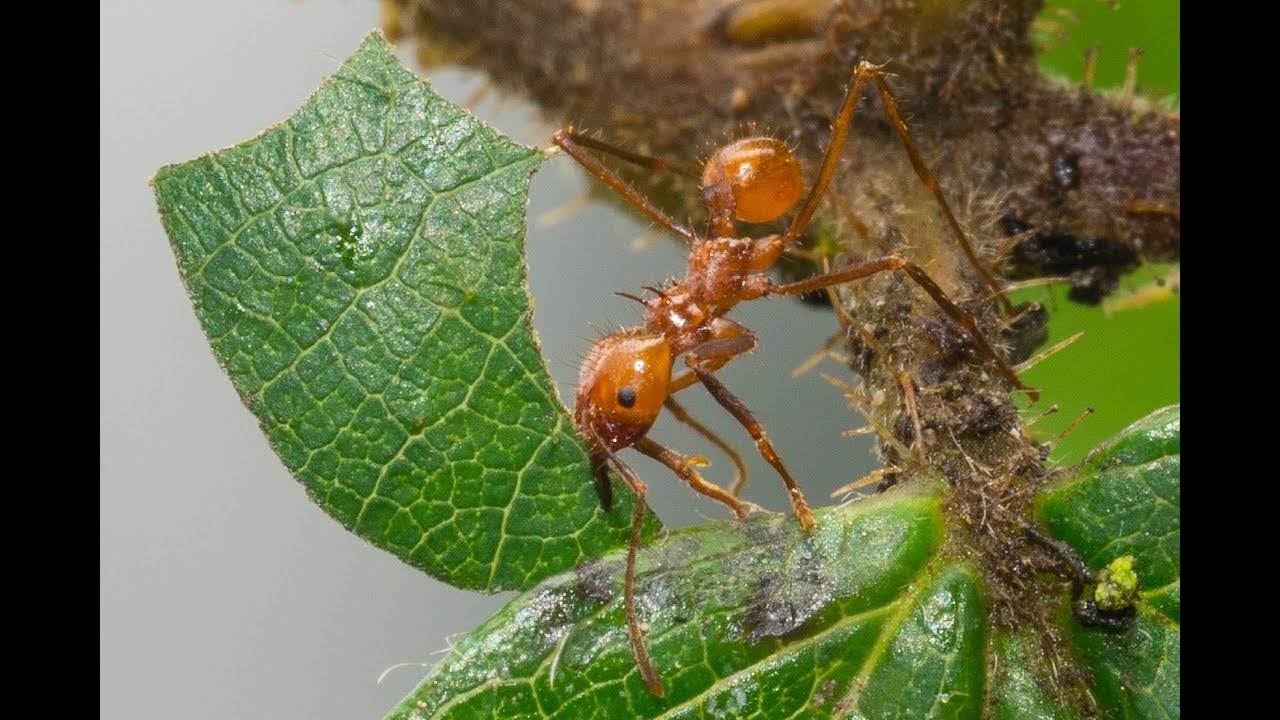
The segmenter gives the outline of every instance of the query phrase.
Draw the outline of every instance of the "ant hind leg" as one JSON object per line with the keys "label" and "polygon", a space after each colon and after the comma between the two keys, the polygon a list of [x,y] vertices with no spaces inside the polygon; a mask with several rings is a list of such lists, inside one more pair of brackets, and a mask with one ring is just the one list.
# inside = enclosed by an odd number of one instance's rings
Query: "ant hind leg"
{"label": "ant hind leg", "polygon": [[689,168],[669,162],[661,158],[636,153],[569,129],[566,133],[570,139],[579,145],[608,154],[635,165],[658,171],[671,172],[697,181],[701,181],[701,174]]}
{"label": "ant hind leg", "polygon": [[995,295],[1005,316],[1013,315],[1013,307],[989,268],[981,262],[945,198],[939,182],[927,166],[910,132],[898,111],[897,105],[879,67],[863,61],[859,65],[857,72],[869,74],[875,84],[884,110],[902,141],[914,170],[924,186],[933,194],[946,219],[949,228],[968,260]]}
{"label": "ant hind leg", "polygon": [[579,143],[572,131],[561,130],[556,132],[552,141],[593,175],[647,217],[673,234],[691,243],[696,239],[695,233],[669,216],[641,194],[612,170],[604,165],[587,151],[584,145]]}
{"label": "ant hind leg", "polygon": [[903,270],[918,285],[926,291],[940,308],[954,321],[963,327],[978,348],[991,359],[1013,387],[1026,392],[1033,403],[1039,399],[1039,391],[1024,384],[1015,372],[989,342],[978,326],[973,316],[956,305],[933,279],[922,268],[896,254],[816,276],[805,280],[773,287],[770,292],[774,294],[799,295],[830,286],[864,278],[886,271]]}
{"label": "ant hind leg", "polygon": [[803,205],[782,237],[783,243],[790,244],[806,229],[834,173],[854,118],[864,85],[869,80],[875,84],[884,110],[905,148],[914,171],[922,183],[934,196],[946,219],[948,227],[968,260],[995,295],[1005,316],[1013,315],[1013,308],[990,269],[981,262],[945,198],[938,180],[929,169],[901,115],[880,67],[864,60],[857,65],[832,128],[832,136],[822,162],[818,177]]}

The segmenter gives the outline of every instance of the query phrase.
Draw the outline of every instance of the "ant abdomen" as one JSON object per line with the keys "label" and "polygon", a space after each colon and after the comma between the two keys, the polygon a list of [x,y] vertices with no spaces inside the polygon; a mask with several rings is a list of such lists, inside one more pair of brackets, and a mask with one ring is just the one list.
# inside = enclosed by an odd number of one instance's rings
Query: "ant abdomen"
{"label": "ant abdomen", "polygon": [[659,414],[668,395],[673,359],[670,343],[661,335],[623,332],[603,337],[593,344],[580,371],[576,402],[575,425],[589,437],[593,436],[612,450],[628,447],[647,432]]}
{"label": "ant abdomen", "polygon": [[[768,222],[778,219],[795,205],[804,191],[801,169],[796,157],[782,141],[766,137],[753,137],[736,141],[720,149],[707,161],[701,182],[709,206],[732,207],[735,218],[748,222]],[[731,205],[722,201],[731,198]],[[722,200],[718,204],[713,199]]]}

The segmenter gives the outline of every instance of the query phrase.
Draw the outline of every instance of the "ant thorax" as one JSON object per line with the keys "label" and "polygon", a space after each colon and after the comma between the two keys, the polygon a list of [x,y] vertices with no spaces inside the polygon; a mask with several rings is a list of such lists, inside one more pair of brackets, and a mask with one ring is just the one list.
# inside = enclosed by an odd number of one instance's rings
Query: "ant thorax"
{"label": "ant thorax", "polygon": [[646,332],[663,335],[671,346],[673,355],[680,355],[704,340],[699,337],[711,316],[705,304],[697,300],[683,282],[672,287],[656,291],[655,296],[644,300],[645,310],[644,328]]}
{"label": "ant thorax", "polygon": [[768,293],[772,282],[760,272],[769,268],[776,262],[783,249],[779,236],[774,235],[759,239],[724,237],[701,239],[694,244],[689,255],[686,277],[677,287],[688,293],[692,300],[715,315],[720,315],[742,301],[756,299]]}

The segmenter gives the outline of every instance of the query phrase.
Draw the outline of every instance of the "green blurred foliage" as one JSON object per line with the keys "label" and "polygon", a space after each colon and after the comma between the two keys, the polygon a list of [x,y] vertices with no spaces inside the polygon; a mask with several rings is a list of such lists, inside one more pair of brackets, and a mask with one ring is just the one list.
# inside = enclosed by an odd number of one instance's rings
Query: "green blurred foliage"
{"label": "green blurred foliage", "polygon": [[[1141,48],[1144,53],[1138,67],[1139,88],[1153,97],[1180,93],[1180,0],[1124,0],[1114,3],[1103,0],[1051,0],[1041,14],[1035,33],[1036,40],[1050,42],[1053,46],[1041,54],[1040,63],[1045,70],[1080,80],[1086,51],[1096,44],[1099,51],[1094,87],[1115,88],[1123,82],[1129,48]],[[1053,37],[1058,30],[1066,30],[1067,36],[1061,39]]]}
{"label": "green blurred foliage", "polygon": [[[1058,445],[1051,458],[1060,463],[1075,463],[1097,444],[1154,409],[1180,400],[1180,295],[1168,293],[1136,308],[1108,311],[1102,307],[1084,307],[1066,300],[1066,286],[1020,291],[1015,299],[1045,302],[1051,313],[1049,346],[1083,330],[1085,335],[1077,342],[1026,373],[1026,382],[1045,391],[1039,405],[1031,410],[1033,414],[1056,403],[1062,411],[1033,426],[1050,437],[1059,433],[1089,406],[1097,411]],[[1138,87],[1153,97],[1179,93],[1180,69],[1179,1],[1147,0],[1120,3],[1118,9],[1098,0],[1058,0],[1043,12],[1040,19],[1055,22],[1069,29],[1069,37],[1040,58],[1044,70],[1080,81],[1086,49],[1099,43],[1095,88],[1114,88],[1123,81],[1129,47],[1145,50],[1138,66]],[[1123,281],[1113,301],[1152,285],[1156,277],[1168,277],[1168,267],[1141,268]],[[1078,24],[1053,9],[1060,8],[1080,18]]]}

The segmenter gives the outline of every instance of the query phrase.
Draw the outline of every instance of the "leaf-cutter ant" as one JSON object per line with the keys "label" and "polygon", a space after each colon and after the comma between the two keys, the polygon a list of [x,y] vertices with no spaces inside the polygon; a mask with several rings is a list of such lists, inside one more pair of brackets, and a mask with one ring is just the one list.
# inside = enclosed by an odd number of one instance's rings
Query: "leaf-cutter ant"
{"label": "leaf-cutter ant", "polygon": [[[864,61],[856,66],[837,115],[817,179],[784,233],[758,238],[739,236],[735,221],[773,222],[801,201],[804,185],[799,161],[784,143],[769,137],[748,137],[719,148],[706,163],[700,181],[710,220],[704,235],[670,217],[587,151],[591,148],[655,170],[673,169],[662,160],[632,153],[573,132],[572,127],[555,133],[554,143],[648,218],[689,244],[687,271],[682,281],[652,290],[652,298],[634,298],[644,305],[643,323],[600,338],[591,347],[581,368],[575,406],[575,425],[587,441],[602,506],[611,506],[611,488],[607,465],[615,467],[637,497],[624,581],[624,601],[629,637],[643,679],[655,695],[664,696],[663,684],[649,656],[634,606],[634,574],[644,512],[646,485],[615,452],[630,446],[667,466],[693,489],[724,504],[742,519],[748,506],[733,493],[703,479],[692,460],[645,436],[664,406],[672,407],[672,394],[699,383],[745,428],[763,457],[783,479],[799,524],[808,533],[815,525],[809,505],[769,439],[761,422],[714,374],[735,357],[756,348],[757,334],[725,316],[738,303],[772,295],[798,295],[888,271],[903,270],[959,326],[1013,387],[1037,397],[987,341],[971,315],[957,306],[922,268],[895,253],[792,283],[777,284],[765,273],[808,226],[834,173],[865,84],[873,81],[885,111],[905,147],[916,174],[937,200],[952,234],[971,263],[1007,310],[1009,306],[991,272],[980,262],[904,124],[879,67]],[[686,369],[673,376],[673,368],[681,355]]]}

